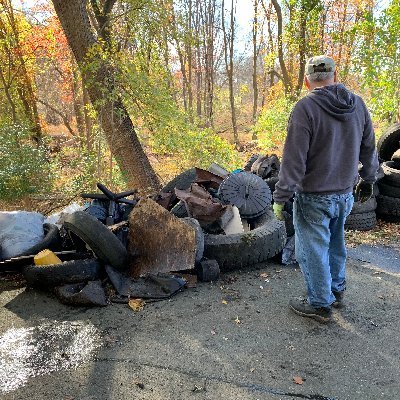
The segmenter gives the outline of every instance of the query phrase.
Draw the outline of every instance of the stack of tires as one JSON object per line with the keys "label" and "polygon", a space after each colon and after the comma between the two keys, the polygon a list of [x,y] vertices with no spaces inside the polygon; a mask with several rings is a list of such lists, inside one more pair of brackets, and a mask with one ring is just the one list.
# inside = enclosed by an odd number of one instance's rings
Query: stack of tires
{"label": "stack of tires", "polygon": [[358,201],[355,201],[350,215],[346,218],[345,229],[350,230],[365,231],[373,229],[377,223],[377,219],[376,214],[377,202],[374,194],[370,199],[362,203]]}
{"label": "stack of tires", "polygon": [[387,221],[398,222],[400,221],[400,124],[398,123],[390,127],[380,138],[377,145],[378,155],[382,162],[381,166],[384,173],[384,177],[378,181],[379,193],[377,197],[377,213],[380,218]]}

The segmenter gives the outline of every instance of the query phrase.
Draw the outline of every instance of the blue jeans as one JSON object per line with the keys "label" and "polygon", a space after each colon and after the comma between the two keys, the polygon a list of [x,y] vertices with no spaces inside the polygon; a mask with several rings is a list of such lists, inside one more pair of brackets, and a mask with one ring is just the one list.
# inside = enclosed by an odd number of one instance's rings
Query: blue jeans
{"label": "blue jeans", "polygon": [[315,307],[330,307],[335,300],[332,291],[343,291],[345,287],[346,250],[344,236],[344,223],[352,208],[354,200],[352,193],[327,195],[296,193],[293,212],[293,219],[295,230],[295,247],[296,257],[301,269],[307,286],[309,303]]}

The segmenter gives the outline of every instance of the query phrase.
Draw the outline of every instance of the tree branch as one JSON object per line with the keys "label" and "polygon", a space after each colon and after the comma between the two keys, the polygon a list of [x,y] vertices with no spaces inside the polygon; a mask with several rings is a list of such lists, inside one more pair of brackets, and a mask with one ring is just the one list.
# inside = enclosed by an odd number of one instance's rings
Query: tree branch
{"label": "tree branch", "polygon": [[64,124],[73,137],[77,137],[78,135],[72,128],[68,121],[67,117],[60,111],[45,101],[40,99],[36,98],[36,101],[41,104],[47,107],[62,118]]}

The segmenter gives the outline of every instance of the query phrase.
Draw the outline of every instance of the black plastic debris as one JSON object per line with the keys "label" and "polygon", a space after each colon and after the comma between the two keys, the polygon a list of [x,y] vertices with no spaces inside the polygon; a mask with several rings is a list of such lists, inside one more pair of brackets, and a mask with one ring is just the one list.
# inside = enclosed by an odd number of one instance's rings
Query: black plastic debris
{"label": "black plastic debris", "polygon": [[157,299],[164,299],[170,297],[182,289],[186,283],[184,279],[177,277],[164,274],[147,274],[136,279],[128,277],[126,274],[116,271],[111,266],[106,266],[106,271],[115,289],[120,296],[125,296],[128,302],[128,298]]}
{"label": "black plastic debris", "polygon": [[70,305],[83,306],[106,306],[107,304],[106,296],[100,280],[95,281],[89,281],[88,283],[70,284],[57,287],[54,290],[57,297],[62,303]]}
{"label": "black plastic debris", "polygon": [[239,208],[240,214],[244,218],[254,218],[264,214],[271,204],[272,198],[271,191],[267,183],[260,177],[254,174],[244,171],[232,174],[231,173],[221,184],[219,190],[219,198],[226,204],[232,204]]}

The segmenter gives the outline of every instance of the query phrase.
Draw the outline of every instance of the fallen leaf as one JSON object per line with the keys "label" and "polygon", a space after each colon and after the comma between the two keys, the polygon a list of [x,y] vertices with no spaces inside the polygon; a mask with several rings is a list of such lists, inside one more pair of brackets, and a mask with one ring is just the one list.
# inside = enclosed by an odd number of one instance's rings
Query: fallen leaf
{"label": "fallen leaf", "polygon": [[198,282],[197,277],[196,275],[188,274],[181,274],[180,276],[186,281],[186,285],[185,283],[186,288],[194,288],[196,287]]}
{"label": "fallen leaf", "polygon": [[300,385],[302,385],[304,382],[302,378],[303,377],[298,376],[294,376],[293,379],[294,383]]}
{"label": "fallen leaf", "polygon": [[200,392],[205,391],[205,388],[197,385],[194,385],[194,389],[193,387],[192,392]]}
{"label": "fallen leaf", "polygon": [[238,315],[235,320],[235,321],[237,324],[241,324],[241,322],[239,318],[238,319]]}
{"label": "fallen leaf", "polygon": [[129,307],[135,311],[139,311],[143,310],[145,303],[145,301],[141,299],[130,299],[128,303]]}
{"label": "fallen leaf", "polygon": [[145,389],[143,388],[145,387],[143,383],[139,381],[135,381],[135,383],[134,381],[135,385],[141,389]]}
{"label": "fallen leaf", "polygon": [[265,278],[269,277],[269,274],[267,273],[261,273],[260,276],[261,278]]}
{"label": "fallen leaf", "polygon": [[227,305],[228,303],[228,301],[224,300],[222,300],[222,304],[223,304]]}

